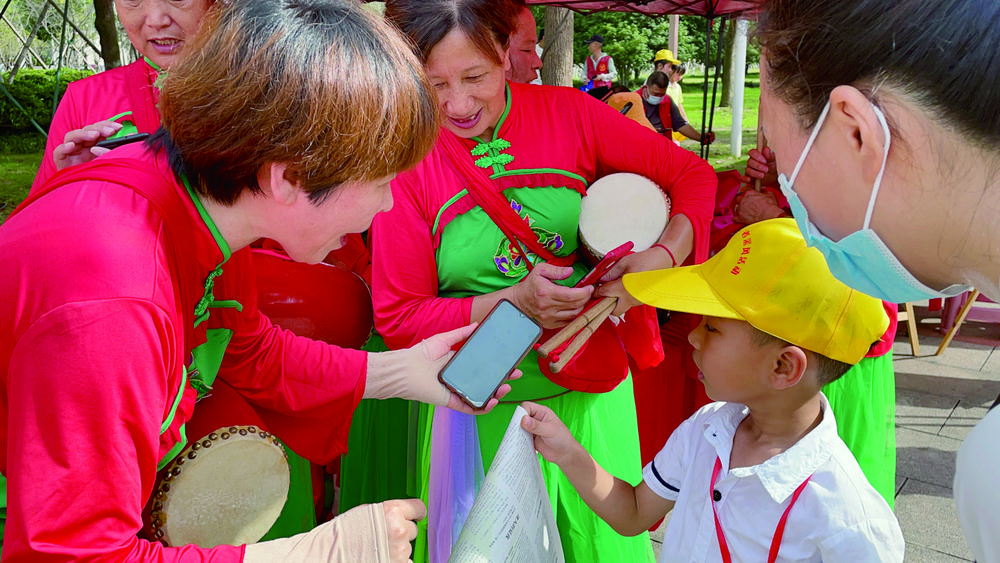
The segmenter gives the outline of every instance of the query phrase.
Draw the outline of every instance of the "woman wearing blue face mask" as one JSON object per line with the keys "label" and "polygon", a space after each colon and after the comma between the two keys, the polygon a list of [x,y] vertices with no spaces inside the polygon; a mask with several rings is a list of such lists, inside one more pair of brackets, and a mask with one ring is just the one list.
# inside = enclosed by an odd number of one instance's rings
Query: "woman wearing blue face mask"
{"label": "woman wearing blue face mask", "polygon": [[[994,61],[1000,46],[1000,4],[990,0],[938,0],[923,2],[886,2],[882,0],[769,0],[758,29],[761,46],[761,122],[776,156],[782,189],[808,242],[823,251],[834,274],[845,283],[889,301],[901,302],[956,294],[973,285],[994,299],[1000,299],[1000,224],[996,219],[1000,198],[1000,66]],[[1000,561],[1000,488],[995,486],[995,468],[1000,465],[1000,409],[993,409],[972,432],[960,449],[954,489],[960,519],[972,551],[980,562]]]}

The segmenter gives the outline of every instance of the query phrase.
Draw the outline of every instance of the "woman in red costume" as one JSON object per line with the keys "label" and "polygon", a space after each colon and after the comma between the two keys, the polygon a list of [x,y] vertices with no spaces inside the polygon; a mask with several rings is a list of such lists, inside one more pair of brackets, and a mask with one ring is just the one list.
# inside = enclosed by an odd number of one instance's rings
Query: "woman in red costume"
{"label": "woman in red costume", "polygon": [[5,392],[0,399],[0,469],[8,479],[4,562],[97,561],[406,561],[424,505],[413,499],[363,506],[297,537],[244,546],[167,546],[138,537],[157,472],[186,443],[184,428],[200,392],[223,380],[254,406],[269,430],[314,462],[325,463],[343,451],[351,414],[360,399],[398,397],[463,408],[461,401],[438,383],[435,375],[450,356],[448,349],[471,332],[471,327],[433,336],[408,349],[378,354],[343,349],[280,330],[258,311],[249,243],[263,236],[277,240],[294,260],[317,263],[349,233],[365,230],[375,214],[393,206],[389,183],[396,173],[420,161],[435,137],[437,121],[433,94],[419,63],[397,32],[352,2],[330,0],[227,0],[207,12],[202,32],[162,85],[160,104],[163,126],[147,143],[129,145],[53,175],[0,228],[0,379]]}
{"label": "woman in red costume", "polygon": [[152,133],[160,126],[160,120],[156,107],[159,96],[158,78],[170,67],[194,36],[206,11],[214,0],[114,0],[115,9],[132,45],[143,57],[137,61],[122,67],[108,70],[70,84],[56,111],[51,124],[41,166],[32,186],[34,191],[57,171],[68,166],[88,161],[110,150],[94,146],[97,142],[139,132]]}
{"label": "woman in red costume", "polygon": [[[417,45],[437,94],[442,116],[440,139],[428,157],[393,182],[395,208],[377,218],[372,230],[373,288],[377,328],[390,348],[407,347],[435,332],[481,320],[501,297],[512,301],[547,329],[561,327],[578,315],[592,298],[621,286],[618,278],[625,272],[671,267],[676,262],[705,259],[716,178],[708,164],[586,94],[565,88],[508,83],[503,79],[508,63],[507,45],[516,12],[509,2],[389,0],[385,14]],[[594,180],[614,172],[633,172],[649,177],[670,194],[673,204],[671,221],[656,247],[628,256],[606,277],[608,282],[599,290],[571,287],[587,270],[586,264],[569,258],[576,249],[581,198]],[[545,376],[533,351],[520,366],[525,375],[510,394],[514,401],[539,398],[558,412],[598,452],[597,456],[631,479],[642,478],[633,388],[623,353],[616,365],[577,367],[585,373],[594,369],[623,374],[625,379],[605,393],[573,391]],[[446,558],[451,539],[448,514],[462,502],[462,492],[440,480],[439,460],[459,457],[458,464],[488,468],[516,404],[510,402],[475,420],[472,444],[465,454],[438,432],[442,425],[456,428],[469,422],[453,419],[439,409],[423,428],[433,437],[418,458],[417,476],[430,493],[430,561]],[[651,554],[647,535],[624,539],[590,512],[554,465],[542,464],[567,561],[639,561]],[[511,224],[527,223],[531,236],[555,258],[545,261],[538,250],[525,254],[500,229],[472,191],[479,180],[488,184],[484,192],[518,215]],[[620,301],[616,313],[624,314],[635,302]]]}

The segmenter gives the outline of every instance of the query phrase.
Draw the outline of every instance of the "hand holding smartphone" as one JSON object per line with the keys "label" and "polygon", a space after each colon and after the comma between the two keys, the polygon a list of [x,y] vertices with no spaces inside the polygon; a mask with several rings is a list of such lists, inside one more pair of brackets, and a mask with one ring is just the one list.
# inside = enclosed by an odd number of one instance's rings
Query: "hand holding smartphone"
{"label": "hand holding smartphone", "polygon": [[577,288],[595,284],[620,260],[631,252],[634,245],[631,241],[626,241],[625,243],[607,253],[597,266],[589,272],[573,286]]}
{"label": "hand holding smartphone", "polygon": [[95,146],[103,148],[112,149],[128,144],[144,140],[150,136],[148,133],[136,133],[128,135],[104,140],[96,143]]}
{"label": "hand holding smartphone", "polygon": [[461,397],[466,403],[476,409],[482,409],[500,386],[524,358],[543,333],[541,327],[532,319],[507,300],[500,300],[458,351],[438,374],[440,382]]}

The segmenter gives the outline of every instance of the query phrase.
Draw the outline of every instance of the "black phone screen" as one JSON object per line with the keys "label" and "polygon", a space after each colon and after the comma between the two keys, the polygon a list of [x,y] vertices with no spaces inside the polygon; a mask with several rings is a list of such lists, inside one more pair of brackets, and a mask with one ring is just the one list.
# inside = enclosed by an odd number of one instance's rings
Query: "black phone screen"
{"label": "black phone screen", "polygon": [[144,140],[150,136],[148,133],[136,133],[128,135],[120,137],[112,138],[101,141],[94,145],[98,147],[112,149],[128,144]]}
{"label": "black phone screen", "polygon": [[524,358],[541,335],[541,327],[507,300],[501,300],[439,374],[440,381],[461,396],[472,406],[480,409],[493,395],[499,386]]}

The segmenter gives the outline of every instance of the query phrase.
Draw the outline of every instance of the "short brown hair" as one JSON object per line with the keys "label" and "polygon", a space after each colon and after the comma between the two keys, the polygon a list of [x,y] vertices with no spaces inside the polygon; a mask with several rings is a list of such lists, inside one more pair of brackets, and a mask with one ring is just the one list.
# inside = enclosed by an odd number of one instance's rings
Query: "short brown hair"
{"label": "short brown hair", "polygon": [[172,66],[161,88],[160,107],[164,131],[157,134],[152,143],[168,150],[174,170],[187,175],[198,192],[225,204],[233,204],[244,190],[258,192],[257,171],[267,163],[287,163],[290,174],[317,203],[343,182],[374,180],[413,166],[432,148],[438,128],[437,103],[422,66],[402,37],[376,15],[348,0],[232,0],[213,5],[187,55]]}
{"label": "short brown hair", "polygon": [[431,51],[449,32],[456,28],[461,29],[473,44],[490,60],[497,64],[502,64],[502,60],[496,51],[494,43],[507,49],[510,35],[514,32],[520,8],[509,0],[386,0],[385,17],[410,38],[425,63]]}
{"label": "short brown hair", "polygon": [[[852,367],[851,365],[814,352],[798,346],[803,349],[811,358],[816,360],[815,364],[817,383],[820,388],[840,378]],[[752,335],[751,339],[756,346],[763,347],[772,344],[776,344],[780,346],[797,346],[784,340],[762,331],[751,325]]]}

